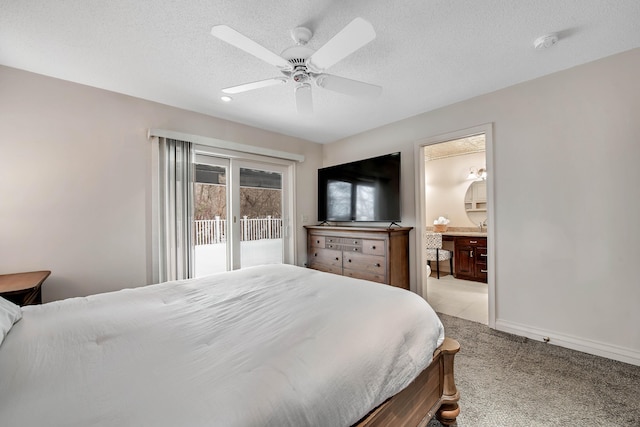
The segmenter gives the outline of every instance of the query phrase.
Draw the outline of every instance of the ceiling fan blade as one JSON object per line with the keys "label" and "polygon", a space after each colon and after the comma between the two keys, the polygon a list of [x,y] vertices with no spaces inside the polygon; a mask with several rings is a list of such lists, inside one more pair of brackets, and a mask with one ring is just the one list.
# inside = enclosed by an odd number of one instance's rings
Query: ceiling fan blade
{"label": "ceiling fan blade", "polygon": [[252,40],[233,29],[225,25],[218,25],[213,27],[210,34],[264,61],[281,69],[292,69],[291,65],[288,61]]}
{"label": "ceiling fan blade", "polygon": [[222,89],[223,93],[231,94],[235,94],[252,90],[282,84],[287,82],[286,78],[278,77],[274,78],[253,82],[231,87],[226,88]]}
{"label": "ceiling fan blade", "polygon": [[307,83],[303,83],[296,87],[295,92],[295,96],[297,109],[299,113],[304,114],[312,114],[313,110],[311,86]]}
{"label": "ceiling fan blade", "polygon": [[382,91],[382,87],[375,85],[355,80],[328,74],[321,74],[316,80],[317,85],[325,89],[356,97],[373,98],[379,96]]}
{"label": "ceiling fan blade", "polygon": [[374,39],[376,35],[372,25],[367,21],[358,17],[352,21],[324,45],[308,58],[307,65],[318,71],[325,70],[355,51],[359,49]]}

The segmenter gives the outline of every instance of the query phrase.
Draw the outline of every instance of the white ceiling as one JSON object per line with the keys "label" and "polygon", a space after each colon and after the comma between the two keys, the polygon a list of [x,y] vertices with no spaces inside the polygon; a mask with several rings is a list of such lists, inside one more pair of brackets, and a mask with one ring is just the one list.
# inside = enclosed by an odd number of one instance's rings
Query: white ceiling
{"label": "white ceiling", "polygon": [[[0,64],[134,96],[322,143],[334,141],[414,115],[570,67],[640,46],[640,0],[351,0],[234,0],[149,1],[115,0],[0,0]],[[332,74],[383,86],[383,94],[374,101],[365,101],[313,87],[314,113],[310,117],[296,113],[292,83],[234,95],[233,103],[225,104],[220,99],[222,88],[278,76],[276,68],[211,36],[211,26],[224,23],[278,54],[293,43],[289,31],[296,26],[305,25],[315,32],[308,46],[318,49],[358,15],[372,23],[378,38],[327,70]],[[550,32],[559,32],[560,42],[549,50],[539,52],[532,47],[535,38]]]}

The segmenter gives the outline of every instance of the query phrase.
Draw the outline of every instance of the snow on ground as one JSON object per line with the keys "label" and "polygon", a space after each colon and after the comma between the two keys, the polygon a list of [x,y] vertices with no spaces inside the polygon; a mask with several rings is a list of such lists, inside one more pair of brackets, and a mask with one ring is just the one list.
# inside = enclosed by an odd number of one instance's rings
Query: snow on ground
{"label": "snow on ground", "polygon": [[[282,243],[282,239],[261,239],[263,240],[243,241],[240,244],[241,256],[241,267],[246,267],[267,264],[277,264],[282,263],[282,256],[283,250]],[[222,243],[221,244],[195,245],[195,277],[199,277],[210,274],[226,271],[226,244]]]}

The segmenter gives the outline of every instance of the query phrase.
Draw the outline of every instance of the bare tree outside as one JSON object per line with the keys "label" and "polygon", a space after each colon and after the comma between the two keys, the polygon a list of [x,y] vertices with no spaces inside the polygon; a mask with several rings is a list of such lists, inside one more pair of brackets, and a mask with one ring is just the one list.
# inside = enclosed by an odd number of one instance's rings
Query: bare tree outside
{"label": "bare tree outside", "polygon": [[250,218],[263,218],[267,216],[274,218],[280,218],[282,210],[281,201],[283,192],[279,189],[272,189],[240,187],[240,211]]}
{"label": "bare tree outside", "polygon": [[222,219],[226,219],[226,186],[215,184],[208,184],[196,183],[194,193],[194,220],[202,220],[215,219],[217,215]]}
{"label": "bare tree outside", "polygon": [[[255,188],[249,187],[240,187],[240,211],[250,218],[263,218],[269,216],[273,218],[280,218],[282,210],[282,191],[278,189]],[[200,220],[215,219],[216,215],[222,219],[226,219],[226,189],[225,185],[196,183],[194,192],[195,206],[194,216],[196,220]]]}

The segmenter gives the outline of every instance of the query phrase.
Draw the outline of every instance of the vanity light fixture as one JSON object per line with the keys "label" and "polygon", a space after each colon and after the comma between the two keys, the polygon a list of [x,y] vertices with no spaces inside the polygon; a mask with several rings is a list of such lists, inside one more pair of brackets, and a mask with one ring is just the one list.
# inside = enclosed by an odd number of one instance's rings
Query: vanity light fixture
{"label": "vanity light fixture", "polygon": [[486,169],[484,168],[480,168],[476,169],[474,168],[470,168],[469,175],[467,176],[467,180],[486,180],[487,174]]}

